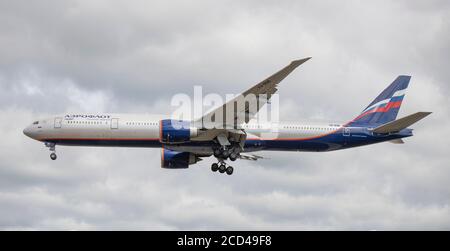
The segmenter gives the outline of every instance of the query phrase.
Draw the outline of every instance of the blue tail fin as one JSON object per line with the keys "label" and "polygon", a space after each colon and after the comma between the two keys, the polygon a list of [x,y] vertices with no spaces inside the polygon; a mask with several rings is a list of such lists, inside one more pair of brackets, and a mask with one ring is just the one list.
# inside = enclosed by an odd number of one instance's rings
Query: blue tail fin
{"label": "blue tail fin", "polygon": [[362,111],[349,125],[374,124],[383,124],[387,123],[396,119],[398,113],[400,108],[407,88],[411,77],[409,76],[398,76],[392,84],[391,84]]}

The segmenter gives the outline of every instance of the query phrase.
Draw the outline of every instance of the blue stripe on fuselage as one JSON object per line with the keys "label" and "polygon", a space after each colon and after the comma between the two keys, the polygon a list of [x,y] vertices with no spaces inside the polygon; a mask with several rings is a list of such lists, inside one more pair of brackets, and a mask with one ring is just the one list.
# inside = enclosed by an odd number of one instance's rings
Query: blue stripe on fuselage
{"label": "blue stripe on fuselage", "polygon": [[[334,133],[311,139],[282,139],[266,140],[252,139],[246,140],[244,148],[246,152],[262,150],[285,151],[312,151],[316,152],[337,150],[366,145],[402,138],[412,136],[411,129],[405,129],[401,132],[396,134],[382,135],[373,135],[365,128],[350,128],[350,136],[344,136],[341,129]],[[163,146],[159,140],[121,139],[116,140],[112,139],[104,140],[98,139],[50,139],[42,141],[52,142],[61,145],[86,146],[101,146],[124,147],[146,147],[159,148]],[[209,142],[191,142],[179,144],[185,146],[211,146],[215,143],[211,141]]]}

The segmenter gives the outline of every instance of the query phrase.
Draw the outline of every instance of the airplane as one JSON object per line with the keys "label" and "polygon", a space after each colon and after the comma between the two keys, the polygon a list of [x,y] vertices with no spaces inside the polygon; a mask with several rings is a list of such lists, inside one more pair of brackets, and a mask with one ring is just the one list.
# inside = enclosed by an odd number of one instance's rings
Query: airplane
{"label": "airplane", "polygon": [[[122,147],[138,147],[161,148],[161,167],[168,169],[184,169],[207,157],[213,156],[218,160],[211,165],[212,172],[233,174],[234,168],[226,162],[239,159],[256,160],[264,158],[253,153],[259,151],[286,151],[327,152],[385,142],[401,144],[405,142],[401,139],[414,135],[409,126],[429,115],[432,112],[418,112],[399,119],[396,119],[411,78],[410,76],[400,75],[368,105],[358,116],[346,123],[304,123],[280,122],[274,125],[269,125],[269,129],[278,131],[275,136],[267,134],[268,125],[252,121],[256,112],[251,112],[248,105],[240,106],[227,110],[226,107],[237,104],[238,98],[230,100],[220,107],[204,115],[200,118],[191,120],[176,120],[163,115],[113,114],[103,114],[77,113],[60,115],[36,121],[24,129],[23,133],[30,138],[43,142],[51,151],[50,158],[54,161],[57,157],[55,149],[56,145],[75,146]],[[256,113],[265,104],[270,102],[270,97],[277,92],[279,83],[284,79],[297,67],[310,59],[310,57],[294,61],[266,79],[242,93],[240,97],[252,94],[256,97],[252,102],[258,102]],[[225,122],[214,117],[220,109],[230,111],[232,116],[232,122]]]}

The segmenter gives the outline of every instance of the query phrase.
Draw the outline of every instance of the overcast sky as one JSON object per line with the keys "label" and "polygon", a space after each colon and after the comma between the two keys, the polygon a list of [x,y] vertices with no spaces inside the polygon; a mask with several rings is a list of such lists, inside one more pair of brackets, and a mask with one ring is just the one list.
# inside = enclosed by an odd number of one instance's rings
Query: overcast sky
{"label": "overcast sky", "polygon": [[[378,230],[407,229],[450,229],[450,149],[446,133],[450,127],[449,89],[450,27],[450,1],[169,1],[43,1],[0,0],[0,183],[0,229],[182,229],[242,230],[335,229]],[[160,149],[57,147],[58,161],[51,161],[44,145],[23,135],[21,130],[36,119],[66,112],[105,112],[160,113],[170,112],[170,98],[177,93],[193,93],[193,85],[202,85],[205,93],[239,93],[297,58],[314,57],[282,82],[279,89],[282,120],[318,120],[345,121],[354,117],[399,74],[413,75],[399,115],[403,116],[418,111],[433,111],[432,115],[413,126],[415,135],[402,146],[388,143],[328,153],[301,153],[265,152],[259,154],[269,158],[258,162],[238,161],[233,164],[235,172],[231,177],[210,172],[211,157],[184,171],[160,169]]]}

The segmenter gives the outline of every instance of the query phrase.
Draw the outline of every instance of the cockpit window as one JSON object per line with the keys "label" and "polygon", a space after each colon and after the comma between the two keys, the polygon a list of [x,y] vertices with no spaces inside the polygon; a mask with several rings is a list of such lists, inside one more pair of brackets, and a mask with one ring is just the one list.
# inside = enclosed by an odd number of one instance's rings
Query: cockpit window
{"label": "cockpit window", "polygon": [[33,125],[35,125],[39,124],[39,121],[35,121],[34,123],[33,121]]}

